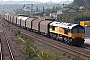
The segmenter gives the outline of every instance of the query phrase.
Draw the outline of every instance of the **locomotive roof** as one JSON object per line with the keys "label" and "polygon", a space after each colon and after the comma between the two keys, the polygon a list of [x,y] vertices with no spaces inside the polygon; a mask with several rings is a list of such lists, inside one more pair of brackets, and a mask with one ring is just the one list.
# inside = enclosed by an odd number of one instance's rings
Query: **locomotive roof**
{"label": "locomotive roof", "polygon": [[60,22],[62,23],[58,22],[55,21],[49,24],[53,26],[58,26],[64,28],[72,29],[73,27],[79,25],[77,24],[70,23]]}

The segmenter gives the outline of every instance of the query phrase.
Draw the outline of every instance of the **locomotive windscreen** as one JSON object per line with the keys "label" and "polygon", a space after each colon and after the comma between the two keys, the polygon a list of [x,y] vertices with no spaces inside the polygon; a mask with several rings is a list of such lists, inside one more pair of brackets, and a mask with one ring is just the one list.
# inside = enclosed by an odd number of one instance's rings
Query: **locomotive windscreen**
{"label": "locomotive windscreen", "polygon": [[74,26],[76,27],[72,28],[71,33],[85,33],[85,31],[84,27],[80,26]]}

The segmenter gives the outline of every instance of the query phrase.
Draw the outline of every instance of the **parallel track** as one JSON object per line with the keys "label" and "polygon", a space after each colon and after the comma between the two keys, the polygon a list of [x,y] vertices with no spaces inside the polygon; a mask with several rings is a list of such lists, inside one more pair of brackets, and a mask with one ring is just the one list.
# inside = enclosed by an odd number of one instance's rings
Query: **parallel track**
{"label": "parallel track", "polygon": [[[45,37],[41,35],[39,35],[37,34],[23,29],[15,26],[11,24],[7,24],[9,23],[7,22],[4,20],[3,19],[4,24],[2,25],[12,30],[17,30],[17,29],[21,31],[21,33],[23,33],[28,36],[34,38],[34,39],[39,41],[43,43],[53,47],[57,49],[65,52],[71,54],[69,55],[77,56],[82,60],[82,59],[85,60],[89,60],[90,58],[90,50],[89,52],[90,49],[83,48],[81,47],[77,47],[68,45],[61,42],[56,41],[52,39]],[[6,25],[5,26],[5,24],[6,24]]]}
{"label": "parallel track", "polygon": [[2,39],[1,37],[2,49],[2,60],[27,60],[26,56],[25,55],[20,49],[17,44],[15,40],[15,38],[9,30],[9,29],[2,25],[2,22],[0,25],[2,26],[0,27],[3,31],[3,33],[1,35]]}
{"label": "parallel track", "polygon": [[1,40],[1,35],[0,38],[0,60],[2,60],[2,50],[1,52],[2,48],[1,45],[2,47]]}
{"label": "parallel track", "polygon": [[1,60],[14,60],[12,53],[11,48],[9,43],[5,32],[2,28],[2,27],[0,28],[4,31],[0,33],[1,39]]}

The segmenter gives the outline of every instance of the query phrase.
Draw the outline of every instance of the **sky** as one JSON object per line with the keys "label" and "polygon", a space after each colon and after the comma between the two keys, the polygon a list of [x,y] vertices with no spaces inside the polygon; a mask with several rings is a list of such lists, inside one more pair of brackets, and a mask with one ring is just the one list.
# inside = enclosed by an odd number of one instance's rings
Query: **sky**
{"label": "sky", "polygon": [[44,2],[53,1],[51,2],[56,2],[67,1],[74,1],[72,0],[37,0],[39,1]]}
{"label": "sky", "polygon": [[[49,1],[52,1],[52,2],[61,2],[61,1],[73,1],[73,0],[26,0],[26,1],[41,1],[41,2],[49,2]],[[13,1],[25,1],[25,0],[13,0]],[[2,1],[10,1],[10,0],[2,0]],[[12,1],[12,0],[11,1]]]}

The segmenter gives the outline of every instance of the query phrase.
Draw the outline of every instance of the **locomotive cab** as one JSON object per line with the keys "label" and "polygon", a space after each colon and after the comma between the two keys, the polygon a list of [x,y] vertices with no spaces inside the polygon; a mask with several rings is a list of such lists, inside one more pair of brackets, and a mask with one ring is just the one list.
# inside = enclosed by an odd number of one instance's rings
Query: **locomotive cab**
{"label": "locomotive cab", "polygon": [[68,43],[72,45],[83,45],[84,44],[85,30],[83,26],[77,24],[67,23],[53,22],[50,24],[50,34],[51,38],[53,38],[66,42],[64,43]]}
{"label": "locomotive cab", "polygon": [[85,31],[84,27],[83,27],[79,25],[76,26],[71,29],[71,33],[85,33]]}
{"label": "locomotive cab", "polygon": [[77,25],[78,26],[74,26],[71,30],[72,39],[72,43],[76,45],[78,44],[79,45],[83,45],[85,40],[84,41],[85,33],[85,28],[83,26]]}

